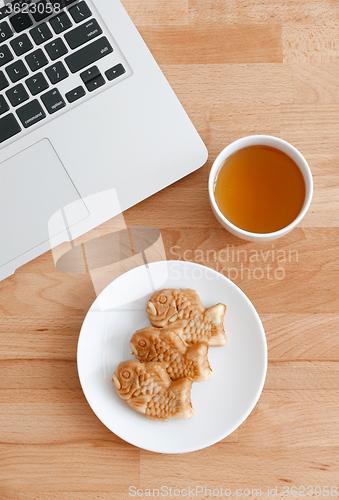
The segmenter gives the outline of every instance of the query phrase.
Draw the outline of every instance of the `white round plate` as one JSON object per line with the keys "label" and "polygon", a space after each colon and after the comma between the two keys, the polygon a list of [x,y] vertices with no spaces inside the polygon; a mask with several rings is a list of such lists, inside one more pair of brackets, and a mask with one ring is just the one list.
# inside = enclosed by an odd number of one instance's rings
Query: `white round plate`
{"label": "white round plate", "polygon": [[[194,263],[179,261],[162,261],[135,268],[119,277],[103,290],[91,307],[84,321],[80,334],[77,354],[79,378],[88,403],[101,421],[113,432],[126,441],[140,448],[161,453],[178,453],[191,452],[213,445],[233,432],[250,414],[259,398],[264,384],[267,367],[267,345],[263,326],[253,305],[241,290],[231,281],[216,271]],[[134,331],[150,325],[145,310],[147,301],[154,291],[163,288],[191,288],[196,290],[205,308],[220,302],[227,306],[224,324],[228,341],[224,347],[210,347],[209,360],[214,373],[209,381],[194,383],[192,389],[192,404],[195,410],[192,418],[188,420],[171,420],[167,422],[152,421],[133,410],[119,398],[111,382],[112,376],[117,366],[121,361],[134,358],[130,352],[129,341]]]}

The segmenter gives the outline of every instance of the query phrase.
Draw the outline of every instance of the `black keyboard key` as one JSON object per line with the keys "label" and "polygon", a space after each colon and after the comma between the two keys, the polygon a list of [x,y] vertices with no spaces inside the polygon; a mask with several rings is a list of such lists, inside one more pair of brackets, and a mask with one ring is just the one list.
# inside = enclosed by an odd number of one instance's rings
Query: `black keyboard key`
{"label": "black keyboard key", "polygon": [[0,116],[9,110],[9,108],[8,104],[5,99],[1,94],[0,97]]}
{"label": "black keyboard key", "polygon": [[46,23],[43,23],[29,31],[34,41],[37,45],[39,45],[45,42],[54,36]]}
{"label": "black keyboard key", "polygon": [[0,71],[0,91],[1,91],[10,85],[6,77],[2,71]]}
{"label": "black keyboard key", "polygon": [[13,36],[13,33],[8,23],[9,22],[3,21],[5,22],[0,23],[0,43],[5,41]]}
{"label": "black keyboard key", "polygon": [[61,81],[68,77],[69,75],[65,67],[62,62],[61,63],[60,61],[46,69],[45,71],[48,77],[52,84],[56,84]]}
{"label": "black keyboard key", "polygon": [[48,61],[45,55],[41,49],[39,49],[25,57],[26,61],[33,72],[48,64]]}
{"label": "black keyboard key", "polygon": [[94,66],[90,68],[81,73],[80,76],[84,83],[86,83],[94,78],[98,77],[100,74],[100,72],[97,66]]}
{"label": "black keyboard key", "polygon": [[102,30],[98,23],[95,19],[91,19],[80,26],[72,30],[65,35],[65,38],[69,46],[73,49],[77,48],[80,46],[102,34]]}
{"label": "black keyboard key", "polygon": [[69,9],[69,12],[73,19],[75,23],[77,23],[81,22],[86,19],[92,15],[92,13],[87,4],[83,1],[82,1],[77,4]]}
{"label": "black keyboard key", "polygon": [[6,67],[5,69],[9,77],[14,84],[16,82],[28,75],[28,71],[26,67],[22,61],[21,60],[17,60],[12,64]]}
{"label": "black keyboard key", "polygon": [[45,112],[40,104],[37,99],[36,99],[21,107],[16,110],[17,114],[24,127],[27,128],[35,124],[45,118],[46,116]]}
{"label": "black keyboard key", "polygon": [[41,98],[49,114],[53,114],[54,113],[65,106],[66,104],[62,97],[60,93],[57,89],[54,89],[42,95]]}
{"label": "black keyboard key", "polygon": [[3,6],[5,7],[0,8],[0,20],[1,20],[7,17],[9,14],[10,13],[7,5]]}
{"label": "black keyboard key", "polygon": [[31,5],[29,10],[33,17],[36,22],[39,22],[47,17],[52,14],[53,10],[51,6],[48,2],[48,0],[41,0]]}
{"label": "black keyboard key", "polygon": [[8,46],[4,45],[0,47],[0,67],[6,64],[12,60],[15,58],[9,49]]}
{"label": "black keyboard key", "polygon": [[13,107],[17,106],[23,102],[25,102],[29,97],[29,96],[24,87],[22,84],[19,84],[5,92]]}
{"label": "black keyboard key", "polygon": [[59,34],[67,29],[72,26],[72,24],[66,12],[61,12],[60,14],[50,19],[49,21],[53,29],[56,34]]}
{"label": "black keyboard key", "polygon": [[69,68],[72,73],[74,73],[86,67],[104,57],[113,51],[113,49],[106,37],[102,37],[83,48],[75,52],[69,56],[64,59]]}
{"label": "black keyboard key", "polygon": [[33,21],[27,13],[18,13],[13,16],[9,19],[14,29],[17,33],[19,33],[23,31],[33,25]]}
{"label": "black keyboard key", "polygon": [[88,90],[91,92],[95,90],[106,83],[100,72],[97,66],[94,66],[80,74],[80,76],[85,84]]}
{"label": "black keyboard key", "polygon": [[16,55],[18,56],[22,55],[32,49],[33,49],[33,45],[30,40],[28,36],[25,34],[23,34],[11,41],[10,44]]}
{"label": "black keyboard key", "polygon": [[47,52],[51,60],[53,61],[59,58],[64,55],[68,52],[66,45],[64,43],[61,38],[58,38],[45,45],[45,49]]}
{"label": "black keyboard key", "polygon": [[125,73],[126,71],[122,64],[120,63],[119,63],[105,72],[105,74],[108,80],[111,81]]}
{"label": "black keyboard key", "polygon": [[5,142],[3,141],[7,140],[15,135],[21,131],[21,128],[14,115],[13,114],[9,114],[4,117],[0,119],[0,143]]}
{"label": "black keyboard key", "polygon": [[26,80],[25,82],[29,90],[33,96],[38,94],[43,91],[47,89],[49,86],[47,81],[42,73],[38,73]]}
{"label": "black keyboard key", "polygon": [[72,103],[84,96],[85,96],[86,93],[83,87],[82,86],[78,86],[78,87],[74,89],[67,93],[66,94],[65,96],[69,103]]}
{"label": "black keyboard key", "polygon": [[89,92],[91,92],[104,85],[105,83],[105,81],[102,75],[100,74],[99,76],[89,81],[85,84]]}

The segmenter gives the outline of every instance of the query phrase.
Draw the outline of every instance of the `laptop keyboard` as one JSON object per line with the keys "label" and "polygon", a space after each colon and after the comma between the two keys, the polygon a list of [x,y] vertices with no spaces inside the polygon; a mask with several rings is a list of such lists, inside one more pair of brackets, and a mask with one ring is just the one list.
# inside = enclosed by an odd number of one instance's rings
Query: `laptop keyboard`
{"label": "laptop keyboard", "polygon": [[[103,23],[93,11],[93,7],[85,0],[40,0],[34,3],[30,0],[17,0],[0,8],[0,144],[51,118],[95,94],[98,89],[120,80],[128,75],[127,64],[119,55],[119,51],[104,29]],[[114,51],[118,58],[109,57]]]}

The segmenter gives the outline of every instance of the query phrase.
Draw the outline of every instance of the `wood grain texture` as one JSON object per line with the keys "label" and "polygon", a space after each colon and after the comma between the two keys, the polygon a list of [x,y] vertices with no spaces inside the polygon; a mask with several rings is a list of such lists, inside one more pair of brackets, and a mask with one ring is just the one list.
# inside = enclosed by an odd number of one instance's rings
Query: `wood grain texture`
{"label": "wood grain texture", "polygon": [[[157,455],[131,446],[109,431],[95,416],[83,395],[77,373],[76,355],[79,332],[86,313],[97,295],[89,274],[60,272],[56,267],[50,252],[26,265],[0,284],[0,500],[128,500],[130,485],[139,488],[185,488],[203,485],[211,489],[261,488],[261,499],[272,499],[266,488],[293,486],[339,486],[339,65],[339,3],[335,0],[137,0],[122,1],[208,148],[210,158],[202,168],[91,232],[80,243],[128,226],[150,226],[160,230],[167,258],[200,263],[217,270],[234,281],[248,296],[260,314],[267,336],[269,363],[265,387],[259,402],[246,421],[232,434],[215,446],[187,455]],[[282,239],[266,244],[241,241],[221,228],[210,210],[207,189],[208,175],[214,158],[229,142],[243,136],[257,133],[276,135],[293,143],[307,159],[313,172],[315,191],[310,210],[297,229]],[[198,495],[199,500],[211,498],[208,491]]]}
{"label": "wood grain texture", "polygon": [[283,57],[281,41],[281,25],[268,25],[230,25],[220,30],[219,26],[214,26],[198,29],[188,26],[181,27],[143,28],[140,31],[145,41],[156,59],[164,64],[212,64],[235,63],[240,62],[245,63],[282,62]]}

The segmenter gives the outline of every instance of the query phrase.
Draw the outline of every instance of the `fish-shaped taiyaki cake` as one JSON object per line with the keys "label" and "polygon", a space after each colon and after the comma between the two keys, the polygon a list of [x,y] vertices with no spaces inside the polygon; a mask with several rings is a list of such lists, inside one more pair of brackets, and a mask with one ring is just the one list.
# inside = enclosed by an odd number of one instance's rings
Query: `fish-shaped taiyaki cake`
{"label": "fish-shaped taiyaki cake", "polygon": [[183,378],[173,382],[165,370],[160,363],[152,362],[147,362],[143,363],[137,360],[129,360],[120,363],[117,368],[113,376],[112,382],[119,396],[133,409],[146,415],[149,419],[156,420],[167,421],[170,419],[187,419],[192,417],[194,411],[191,402],[191,394],[192,380],[189,378]]}
{"label": "fish-shaped taiyaki cake", "polygon": [[224,330],[223,321],[226,309],[225,305],[220,303],[207,309],[204,308],[197,293],[193,290],[189,289],[165,289],[156,292],[152,295],[147,304],[146,311],[151,324],[155,327],[162,328],[169,328],[179,334],[182,339],[188,344],[194,344],[205,340],[210,346],[221,346],[225,344],[227,340]]}
{"label": "fish-shaped taiyaki cake", "polygon": [[153,327],[147,327],[136,332],[131,338],[130,345],[132,352],[139,361],[144,362],[159,362],[165,368],[172,381],[185,377],[189,377],[195,382],[204,381],[210,379],[213,373],[208,361],[208,344],[204,341],[188,347],[178,334],[168,329],[161,329]]}

